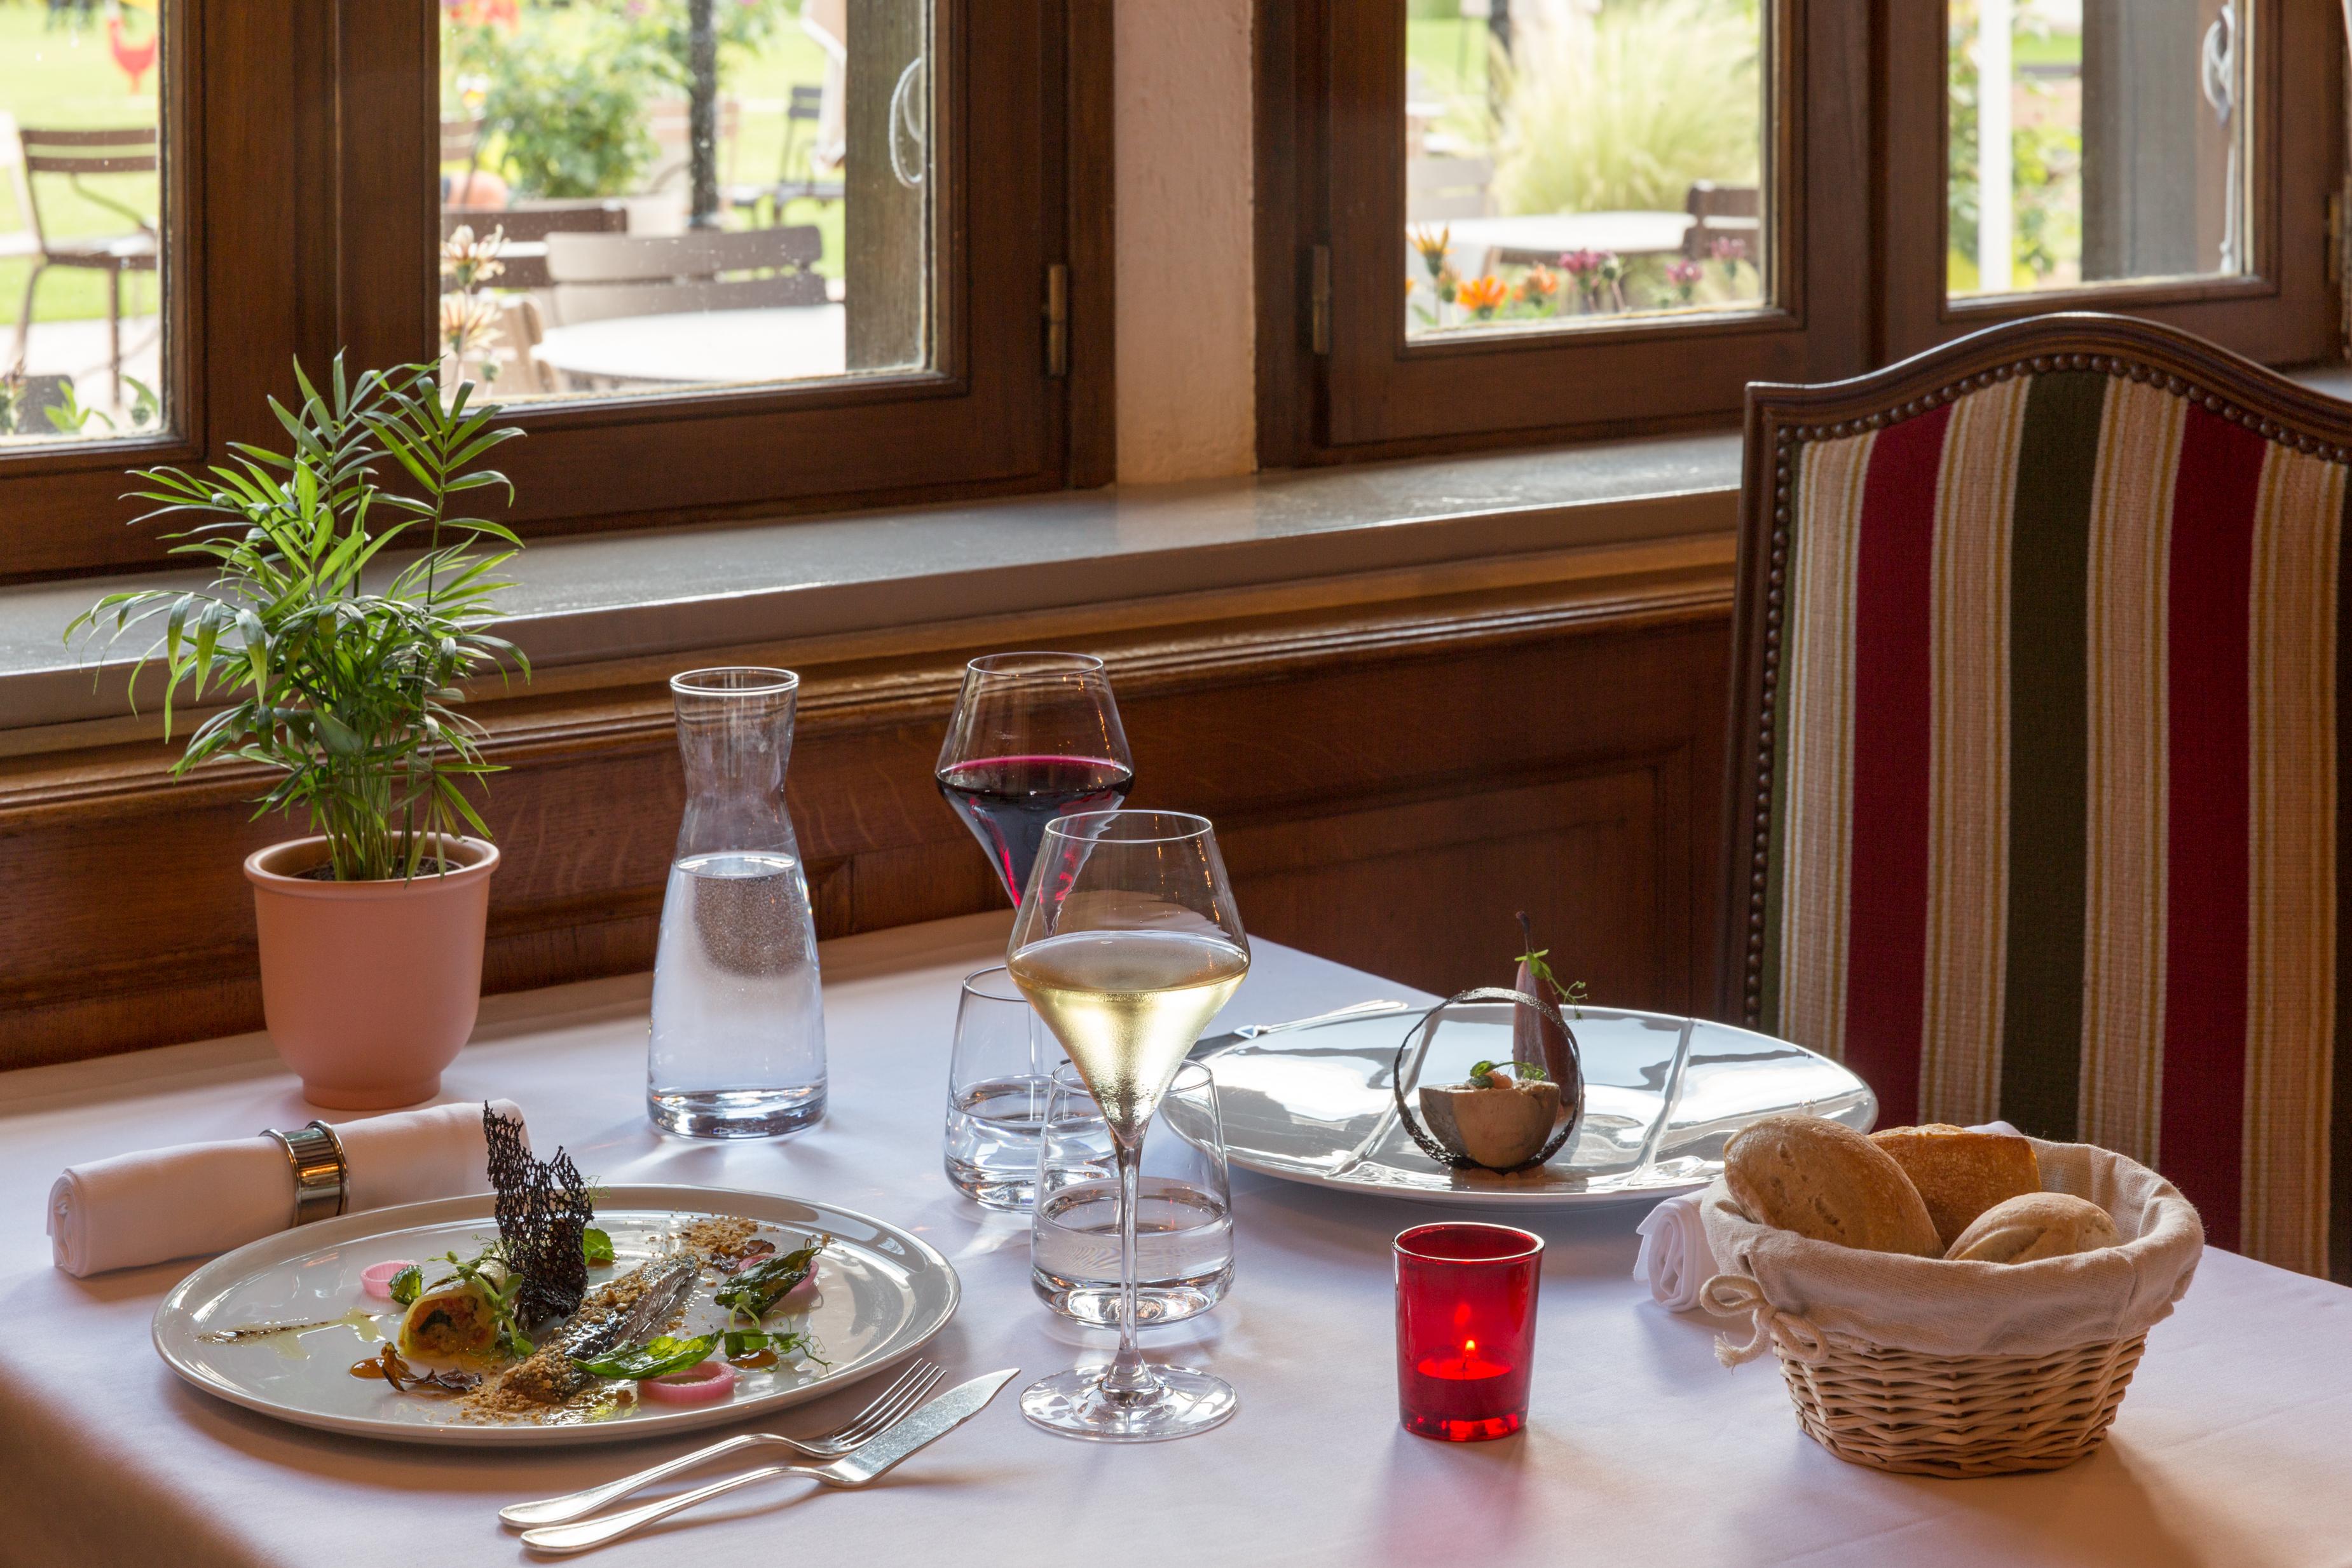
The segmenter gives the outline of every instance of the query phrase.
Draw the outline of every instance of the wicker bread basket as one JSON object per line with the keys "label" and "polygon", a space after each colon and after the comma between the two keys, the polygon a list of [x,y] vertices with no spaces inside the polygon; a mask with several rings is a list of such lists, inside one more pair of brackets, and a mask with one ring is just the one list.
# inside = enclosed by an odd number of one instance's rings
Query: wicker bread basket
{"label": "wicker bread basket", "polygon": [[1717,1354],[1729,1366],[1774,1351],[1803,1430],[1841,1459],[1888,1471],[1957,1479],[2059,1468],[2087,1455],[2105,1438],[2142,1354],[2147,1331],[2189,1288],[2204,1239],[2194,1207],[2155,1172],[2105,1149],[2035,1141],[2045,1188],[2083,1196],[2109,1211],[2124,1239],[2123,1246],[2019,1265],[1956,1262],[1858,1251],[1757,1225],[1740,1211],[1719,1179],[1701,1200],[1706,1230],[1721,1270],[1703,1290],[1704,1305],[1717,1315],[1748,1314],[1755,1332],[1745,1345],[1718,1339]]}

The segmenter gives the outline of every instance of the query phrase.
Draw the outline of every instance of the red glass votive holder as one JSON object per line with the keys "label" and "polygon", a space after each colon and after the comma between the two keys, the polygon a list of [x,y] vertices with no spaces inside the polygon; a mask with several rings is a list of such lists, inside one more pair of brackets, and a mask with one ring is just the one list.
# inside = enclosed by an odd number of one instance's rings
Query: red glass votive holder
{"label": "red glass votive holder", "polygon": [[1531,1374],[1543,1239],[1515,1228],[1478,1223],[1439,1223],[1408,1228],[1395,1239],[1397,1363],[1402,1424],[1411,1433],[1448,1441],[1479,1441],[1509,1436],[1524,1427]]}

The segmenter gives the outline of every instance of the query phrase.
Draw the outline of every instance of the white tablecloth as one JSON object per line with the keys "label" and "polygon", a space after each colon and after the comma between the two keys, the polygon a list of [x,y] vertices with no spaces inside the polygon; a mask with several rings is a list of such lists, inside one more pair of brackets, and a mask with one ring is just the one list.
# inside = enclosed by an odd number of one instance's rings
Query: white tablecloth
{"label": "white tablecloth", "polygon": [[[1665,1314],[1628,1277],[1638,1207],[1550,1222],[1530,1431],[1514,1440],[1454,1447],[1405,1436],[1395,1426],[1389,1239],[1434,1211],[1396,1201],[1330,1195],[1236,1172],[1238,1273],[1232,1296],[1207,1319],[1153,1336],[1232,1380],[1243,1403],[1227,1427],[1182,1443],[1126,1449],[1087,1448],[1028,1428],[1009,1389],[982,1416],[864,1493],[777,1482],[606,1552],[603,1561],[970,1564],[2352,1564],[2352,1291],[2213,1252],[2177,1316],[2158,1327],[2108,1444],[2084,1464],[2052,1475],[1963,1482],[1891,1478],[1841,1464],[1801,1436],[1769,1362],[1727,1373],[1711,1355],[1711,1322]],[[179,1265],[75,1281],[47,1267],[41,1197],[64,1164],[154,1144],[298,1124],[311,1115],[257,1037],[0,1076],[0,1467],[12,1492],[0,1563],[92,1564],[484,1564],[530,1560],[494,1516],[503,1502],[564,1490],[684,1449],[688,1441],[527,1454],[449,1454],[322,1436],[244,1413],[183,1386],[150,1351],[149,1319]],[[943,1081],[956,979],[998,953],[1005,921],[988,916],[845,940],[824,951],[833,1093],[829,1121],[789,1144],[719,1146],[656,1141],[641,1113],[645,981],[601,982],[488,1003],[480,1036],[448,1075],[448,1098],[515,1097],[543,1149],[561,1140],[597,1176],[768,1187],[847,1205],[919,1229],[953,1260],[968,1288],[962,1312],[933,1349],[956,1378],[1017,1363],[1026,1378],[1106,1353],[1107,1340],[1054,1320],[1028,1289],[1025,1221],[986,1215],[953,1196],[939,1168]],[[1224,1027],[1408,991],[1265,943]]]}

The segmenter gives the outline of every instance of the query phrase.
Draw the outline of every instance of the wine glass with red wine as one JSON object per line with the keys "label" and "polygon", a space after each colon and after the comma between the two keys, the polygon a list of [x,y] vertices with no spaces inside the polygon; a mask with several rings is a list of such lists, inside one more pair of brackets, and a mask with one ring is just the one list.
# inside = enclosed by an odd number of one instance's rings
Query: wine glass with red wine
{"label": "wine glass with red wine", "polygon": [[935,770],[940,791],[977,839],[1018,907],[1048,823],[1069,813],[1118,809],[1132,788],[1132,762],[1107,673],[1100,659],[1076,653],[1019,652],[988,655],[971,661]]}

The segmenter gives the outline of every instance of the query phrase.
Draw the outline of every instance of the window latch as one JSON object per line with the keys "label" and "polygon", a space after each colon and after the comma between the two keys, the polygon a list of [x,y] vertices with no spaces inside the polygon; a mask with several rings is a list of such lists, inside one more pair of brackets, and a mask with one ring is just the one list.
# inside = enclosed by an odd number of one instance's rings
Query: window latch
{"label": "window latch", "polygon": [[1046,374],[1053,379],[1067,376],[1069,366],[1068,328],[1068,270],[1066,265],[1056,263],[1047,267],[1043,314],[1045,324]]}
{"label": "window latch", "polygon": [[1318,356],[1328,356],[1331,345],[1332,286],[1330,248],[1324,245],[1316,245],[1309,251],[1309,296],[1308,335],[1310,351]]}

